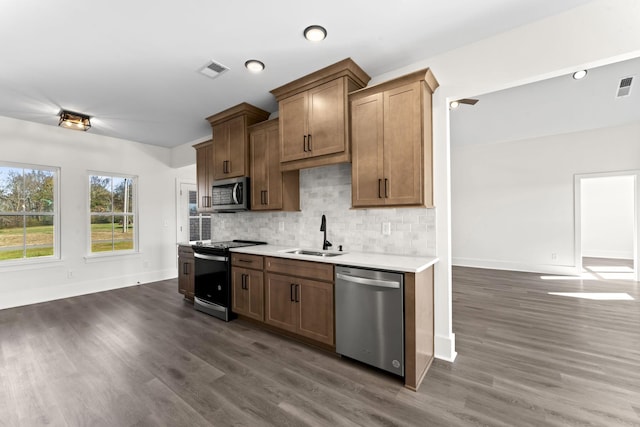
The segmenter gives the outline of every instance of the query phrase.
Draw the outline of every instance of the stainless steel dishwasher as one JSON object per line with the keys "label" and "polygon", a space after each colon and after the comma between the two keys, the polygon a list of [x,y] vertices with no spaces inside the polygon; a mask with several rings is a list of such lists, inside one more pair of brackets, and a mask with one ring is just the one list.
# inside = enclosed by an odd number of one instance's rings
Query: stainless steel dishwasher
{"label": "stainless steel dishwasher", "polygon": [[404,289],[403,274],[390,272],[357,268],[345,266],[336,266],[335,272],[336,344],[336,352],[343,355],[404,377]]}

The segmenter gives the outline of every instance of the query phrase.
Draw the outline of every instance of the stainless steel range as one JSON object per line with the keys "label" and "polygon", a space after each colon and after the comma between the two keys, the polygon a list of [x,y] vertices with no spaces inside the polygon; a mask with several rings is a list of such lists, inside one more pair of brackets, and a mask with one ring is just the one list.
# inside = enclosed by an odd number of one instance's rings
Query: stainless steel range
{"label": "stainless steel range", "polygon": [[233,248],[266,244],[266,242],[238,240],[191,245],[193,246],[195,261],[195,271],[194,308],[198,310],[219,318],[228,322],[232,318],[231,305],[231,274],[230,249]]}

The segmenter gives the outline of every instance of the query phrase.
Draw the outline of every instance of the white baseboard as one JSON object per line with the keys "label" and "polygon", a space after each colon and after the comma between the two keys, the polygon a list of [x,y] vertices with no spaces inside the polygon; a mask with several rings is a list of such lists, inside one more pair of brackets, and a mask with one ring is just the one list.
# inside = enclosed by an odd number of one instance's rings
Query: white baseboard
{"label": "white baseboard", "polygon": [[163,270],[146,272],[116,277],[112,277],[87,281],[75,282],[54,285],[21,291],[13,291],[0,295],[0,309],[4,309],[33,304],[111,290],[121,288],[133,286],[140,284],[175,278],[177,274],[175,267],[174,269]]}
{"label": "white baseboard", "polygon": [[582,255],[584,257],[602,258],[617,259],[627,259],[631,260],[635,257],[633,251],[629,252],[625,251],[588,251],[583,250]]}
{"label": "white baseboard", "polygon": [[443,360],[450,362],[453,362],[457,356],[457,352],[455,350],[455,334],[452,333],[448,336],[435,335],[434,340],[434,357],[438,359]]}
{"label": "white baseboard", "polygon": [[455,266],[502,270],[529,272],[545,274],[564,275],[577,275],[581,274],[580,269],[575,266],[554,265],[542,264],[532,264],[516,262],[480,259],[462,258],[452,258],[452,265]]}

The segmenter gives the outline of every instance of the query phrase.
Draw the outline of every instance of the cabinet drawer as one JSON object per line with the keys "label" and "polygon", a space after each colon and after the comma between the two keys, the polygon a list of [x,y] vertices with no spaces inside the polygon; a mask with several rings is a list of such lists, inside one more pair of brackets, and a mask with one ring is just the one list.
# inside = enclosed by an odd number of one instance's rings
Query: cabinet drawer
{"label": "cabinet drawer", "polygon": [[252,255],[236,253],[232,253],[231,257],[232,265],[240,267],[261,270],[263,269],[264,261],[263,256],[256,255]]}
{"label": "cabinet drawer", "polygon": [[270,272],[274,272],[293,276],[304,277],[322,281],[330,282],[334,282],[334,268],[333,264],[329,264],[280,258],[266,257],[266,270]]}
{"label": "cabinet drawer", "polygon": [[194,257],[193,253],[193,249],[189,246],[184,246],[180,245],[178,248],[178,255],[179,257],[192,258]]}

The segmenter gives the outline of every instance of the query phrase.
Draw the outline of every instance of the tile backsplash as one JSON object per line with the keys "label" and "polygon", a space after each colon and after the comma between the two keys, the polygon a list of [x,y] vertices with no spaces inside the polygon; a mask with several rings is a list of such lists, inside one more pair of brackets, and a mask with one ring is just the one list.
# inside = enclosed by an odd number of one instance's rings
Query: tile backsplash
{"label": "tile backsplash", "polygon": [[[351,164],[347,163],[309,169],[300,170],[300,212],[243,212],[231,214],[212,214],[212,240],[217,241],[240,239],[263,240],[271,244],[294,247],[322,249],[323,235],[320,231],[321,215],[327,215],[327,238],[333,245],[332,250],[337,250],[340,244],[344,251],[385,253],[424,256],[435,255],[435,209],[419,208],[397,208],[351,209]],[[382,231],[383,223],[390,223],[391,235],[384,235]]]}

